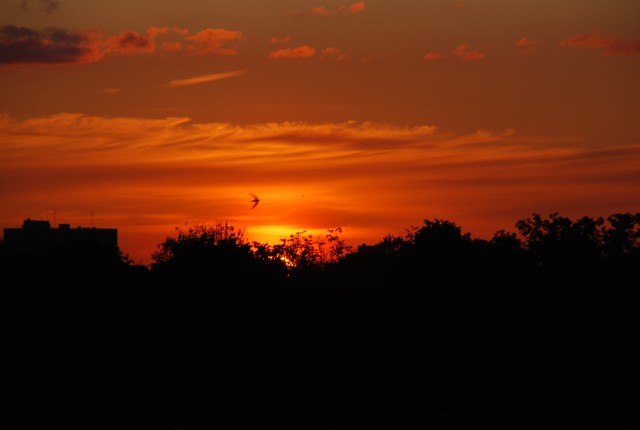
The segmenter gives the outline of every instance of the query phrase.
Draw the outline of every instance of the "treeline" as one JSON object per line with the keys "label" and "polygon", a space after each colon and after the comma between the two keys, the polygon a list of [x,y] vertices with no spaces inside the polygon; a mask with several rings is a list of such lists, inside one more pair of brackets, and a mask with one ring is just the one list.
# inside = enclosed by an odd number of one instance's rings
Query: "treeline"
{"label": "treeline", "polygon": [[227,224],[182,228],[159,244],[148,268],[136,266],[122,253],[112,254],[88,244],[35,258],[2,255],[1,267],[8,313],[15,408],[28,428],[41,416],[86,428],[242,428],[268,424],[284,428],[399,428],[427,422],[447,429],[486,423],[498,428],[561,428],[585,424],[626,425],[635,419],[632,391],[639,381],[636,347],[638,269],[640,265],[640,214],[614,214],[605,218],[568,219],[555,213],[544,217],[538,214],[516,222],[516,232],[499,231],[489,240],[474,238],[454,222],[437,219],[407,229],[405,236],[386,236],[378,243],[353,249],[346,245],[339,227],[317,237],[299,231],[275,245],[247,241],[243,231]]}

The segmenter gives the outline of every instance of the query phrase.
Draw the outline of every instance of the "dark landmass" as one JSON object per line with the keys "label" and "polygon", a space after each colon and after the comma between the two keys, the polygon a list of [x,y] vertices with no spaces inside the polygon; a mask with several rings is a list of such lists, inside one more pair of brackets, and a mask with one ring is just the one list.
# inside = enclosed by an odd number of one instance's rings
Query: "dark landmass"
{"label": "dark landmass", "polygon": [[516,223],[517,233],[499,232],[490,240],[475,239],[450,220],[425,220],[422,226],[408,229],[406,236],[387,236],[377,244],[349,250],[335,228],[322,238],[296,233],[275,246],[245,242],[242,232],[226,224],[193,227],[161,242],[149,268],[133,265],[124,254],[86,242],[39,255],[1,253],[6,330],[5,363],[6,422],[18,423],[21,428],[55,427],[130,429],[278,428],[282,429],[405,428],[421,427],[458,428],[638,428],[638,276],[640,265],[640,214],[614,214],[605,219],[582,218],[574,221],[554,213],[545,218],[537,214]]}

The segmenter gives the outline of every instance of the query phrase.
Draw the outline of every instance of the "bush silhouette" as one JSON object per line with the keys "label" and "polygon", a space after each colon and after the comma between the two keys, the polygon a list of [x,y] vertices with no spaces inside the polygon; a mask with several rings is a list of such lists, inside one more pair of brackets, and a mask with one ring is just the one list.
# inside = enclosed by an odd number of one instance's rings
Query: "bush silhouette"
{"label": "bush silhouette", "polygon": [[405,236],[384,235],[380,242],[353,250],[344,244],[339,227],[320,237],[298,232],[273,245],[247,241],[242,231],[226,223],[188,227],[160,243],[148,271],[135,268],[124,254],[91,248],[88,244],[65,248],[48,259],[9,256],[0,249],[0,268],[15,281],[7,283],[9,318],[17,327],[13,334],[12,385],[26,400],[15,407],[26,415],[43,408],[61,419],[90,428],[198,428],[220,426],[229,418],[245,426],[275,422],[286,428],[335,428],[408,426],[426,416],[443,427],[463,427],[484,422],[502,428],[605,424],[623,427],[636,417],[630,394],[637,381],[632,339],[635,334],[635,279],[640,262],[640,214],[621,213],[602,218],[581,217],[574,220],[554,213],[544,217],[536,213],[515,223],[515,232],[498,231],[488,240],[474,238],[454,222],[440,219],[425,220],[422,226],[409,228]]}

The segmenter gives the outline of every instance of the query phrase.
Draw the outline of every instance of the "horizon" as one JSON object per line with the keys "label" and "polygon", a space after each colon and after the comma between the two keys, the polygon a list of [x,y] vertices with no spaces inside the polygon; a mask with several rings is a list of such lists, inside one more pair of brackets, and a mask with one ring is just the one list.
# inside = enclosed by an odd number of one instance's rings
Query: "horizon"
{"label": "horizon", "polygon": [[[409,226],[403,229],[404,234],[397,234],[387,233],[374,240],[358,242],[343,235],[343,230],[334,234],[334,229],[317,230],[317,231],[298,230],[277,238],[273,241],[264,241],[252,239],[246,229],[239,228],[227,220],[212,223],[192,224],[186,223],[181,227],[176,226],[173,230],[173,234],[167,234],[157,242],[153,252],[158,250],[167,238],[177,238],[177,231],[186,232],[199,227],[214,227],[218,225],[228,225],[241,234],[241,243],[250,244],[256,243],[269,246],[277,245],[298,234],[307,237],[312,236],[316,241],[320,237],[326,237],[328,232],[344,241],[344,244],[352,248],[350,252],[357,252],[360,246],[373,246],[379,244],[388,236],[406,238],[411,230],[423,227],[426,221],[443,221],[452,223],[460,228],[461,234],[469,234],[469,238],[475,240],[489,240],[502,231],[522,237],[522,232],[517,229],[500,229],[493,231],[490,235],[477,236],[452,220],[437,217],[433,219],[424,219],[421,223]],[[75,225],[66,222],[58,223],[55,219],[53,223],[49,218],[39,219],[26,218],[22,221],[48,222],[50,229],[59,229],[61,225],[70,226],[72,230],[77,229],[102,229],[119,231],[118,226],[95,226],[92,221],[91,226]],[[531,219],[535,214],[547,219],[553,215],[567,218],[576,223],[580,218],[587,217],[594,219],[601,218],[606,222],[609,216],[619,215],[624,213],[613,213],[602,216],[593,217],[585,215],[578,217],[567,217],[563,214],[555,212],[556,213],[543,214],[535,212],[519,220]],[[153,259],[152,253],[145,257],[138,253],[138,261],[120,245],[120,237],[116,236],[118,241],[118,249],[129,258],[132,264],[151,266]],[[2,234],[0,240],[4,241],[4,229],[22,229],[23,224],[19,227],[4,227],[0,230]]]}
{"label": "horizon", "polygon": [[497,230],[515,231],[515,221],[556,212],[571,219],[640,212],[640,32],[640,2],[629,0],[504,1],[500,0],[383,1],[231,0],[204,3],[196,0],[114,0],[103,6],[79,0],[17,0],[0,3],[0,199],[0,228],[16,228],[27,218],[56,218],[72,225],[119,229],[119,248],[136,263],[149,264],[158,244],[185,225],[209,225],[225,221],[247,232],[250,241],[274,244],[298,232],[317,235],[340,226],[343,239],[352,246],[378,243],[386,234],[399,235],[428,219],[451,220],[475,238],[489,239]]}

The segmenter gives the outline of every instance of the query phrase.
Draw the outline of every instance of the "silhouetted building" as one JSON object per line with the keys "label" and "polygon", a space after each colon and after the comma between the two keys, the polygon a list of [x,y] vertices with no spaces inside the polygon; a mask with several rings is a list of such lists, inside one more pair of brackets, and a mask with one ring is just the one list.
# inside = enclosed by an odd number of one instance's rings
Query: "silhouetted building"
{"label": "silhouetted building", "polygon": [[25,219],[21,228],[4,228],[4,249],[7,254],[16,255],[27,255],[38,256],[49,255],[57,250],[67,248],[71,246],[89,244],[115,251],[118,250],[117,229],[104,229],[79,227],[71,229],[70,224],[60,224],[58,228],[52,228],[49,221]]}

